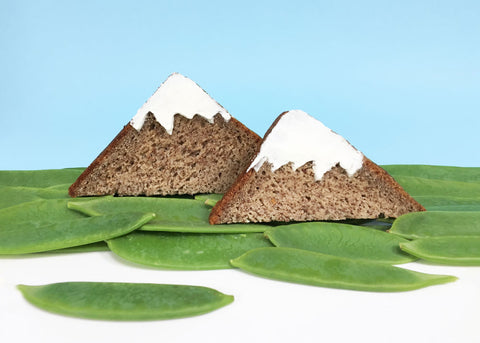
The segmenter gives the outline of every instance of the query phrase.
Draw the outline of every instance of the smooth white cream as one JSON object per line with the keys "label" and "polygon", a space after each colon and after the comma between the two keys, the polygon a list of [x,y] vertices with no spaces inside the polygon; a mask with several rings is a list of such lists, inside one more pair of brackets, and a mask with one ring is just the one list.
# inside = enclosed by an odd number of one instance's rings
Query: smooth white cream
{"label": "smooth white cream", "polygon": [[227,122],[232,116],[199,86],[194,82],[188,78],[178,73],[173,73],[167,79],[145,103],[137,112],[135,116],[131,119],[130,123],[138,132],[142,127],[148,113],[151,112],[159,123],[164,127],[169,134],[172,134],[173,130],[175,114],[179,114],[191,120],[196,115],[200,115],[212,123],[216,114],[219,113]]}
{"label": "smooth white cream", "polygon": [[319,121],[301,110],[293,110],[284,114],[273,128],[262,144],[259,153],[248,169],[254,168],[257,172],[265,162],[271,163],[273,171],[292,161],[294,170],[312,160],[315,180],[320,180],[323,175],[339,163],[346,171],[349,176],[353,176],[363,165],[363,154],[352,146],[348,141],[328,128]]}

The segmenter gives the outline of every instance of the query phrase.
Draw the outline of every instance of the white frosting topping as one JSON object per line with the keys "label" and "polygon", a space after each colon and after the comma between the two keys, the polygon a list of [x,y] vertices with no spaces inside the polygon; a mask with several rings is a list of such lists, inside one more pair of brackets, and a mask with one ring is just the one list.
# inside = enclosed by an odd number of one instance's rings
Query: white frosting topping
{"label": "white frosting topping", "polygon": [[188,78],[178,73],[174,73],[167,78],[164,82],[137,112],[135,116],[131,119],[130,123],[138,132],[142,127],[147,115],[150,111],[159,123],[164,127],[169,134],[173,133],[174,115],[179,114],[191,120],[196,115],[200,115],[212,123],[216,114],[220,114],[227,122],[232,116],[199,86],[194,82]]}
{"label": "white frosting topping", "polygon": [[271,163],[273,171],[292,161],[294,170],[308,162],[312,161],[315,180],[320,180],[324,174],[338,164],[351,176],[363,166],[363,154],[352,146],[348,141],[305,112],[298,110],[293,110],[284,114],[272,129],[262,144],[259,153],[248,169],[254,168],[257,172],[265,162]]}

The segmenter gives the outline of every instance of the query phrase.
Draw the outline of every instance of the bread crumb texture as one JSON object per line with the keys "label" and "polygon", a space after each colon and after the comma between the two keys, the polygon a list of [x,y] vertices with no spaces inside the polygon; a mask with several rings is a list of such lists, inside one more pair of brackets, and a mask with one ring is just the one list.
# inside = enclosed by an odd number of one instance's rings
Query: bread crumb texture
{"label": "bread crumb texture", "polygon": [[210,123],[202,117],[197,115],[190,120],[178,114],[174,117],[174,129],[171,135],[156,121],[153,115],[149,113],[140,132],[128,124],[110,144],[85,171],[70,188],[70,196],[86,196],[109,195],[129,196],[146,195],[144,196],[208,193],[224,193],[235,180],[239,174],[247,168],[261,141],[260,137],[233,118],[226,122],[219,113],[214,118],[214,122]]}
{"label": "bread crumb texture", "polygon": [[339,164],[323,175],[322,179],[315,181],[314,173],[311,161],[294,170],[291,163],[281,167],[273,172],[271,164],[267,162],[257,171],[251,170],[239,178],[237,182],[216,205],[212,211],[210,218],[212,224],[226,223],[312,221],[321,220],[370,219],[388,217],[395,218],[403,214],[414,211],[421,211],[426,210],[403,190],[399,184],[386,172],[368,159],[364,158],[363,166],[352,177],[348,176],[345,170]]}

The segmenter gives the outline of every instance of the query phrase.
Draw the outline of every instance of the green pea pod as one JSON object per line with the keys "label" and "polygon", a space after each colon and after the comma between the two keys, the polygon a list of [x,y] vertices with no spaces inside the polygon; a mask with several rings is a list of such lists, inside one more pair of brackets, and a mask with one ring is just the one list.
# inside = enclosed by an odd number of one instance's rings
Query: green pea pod
{"label": "green pea pod", "polygon": [[128,235],[110,240],[108,242],[110,250],[124,259],[141,264],[165,269],[186,270],[206,270],[231,268],[229,261],[254,248],[272,246],[262,233],[234,234],[194,234],[151,232],[144,232],[136,231]]}
{"label": "green pea pod", "polygon": [[443,196],[439,195],[434,196],[426,195],[418,195],[414,198],[425,207],[429,211],[480,211],[480,196],[476,197]]}
{"label": "green pea pod", "polygon": [[99,241],[101,242],[97,242],[83,245],[75,246],[67,248],[60,249],[48,251],[47,253],[54,253],[63,254],[74,253],[93,252],[106,251],[110,251],[106,242],[104,241]]}
{"label": "green pea pod", "polygon": [[203,194],[195,195],[195,200],[197,200],[201,201],[208,206],[213,207],[223,196],[223,194],[217,194],[213,193],[211,194]]}
{"label": "green pea pod", "polygon": [[291,248],[259,248],[248,252],[238,258],[231,261],[232,265],[257,275],[273,279],[310,285],[335,288],[379,292],[395,292],[412,290],[424,287],[455,281],[457,278],[453,276],[425,274],[385,264],[344,258]]}
{"label": "green pea pod", "polygon": [[401,249],[411,254],[428,261],[441,264],[461,266],[480,266],[480,236],[454,236],[450,237],[439,237],[418,239],[400,244]]}
{"label": "green pea pod", "polygon": [[374,261],[392,264],[397,264],[411,262],[417,259],[399,249],[399,243],[407,242],[407,240],[398,236],[374,229],[358,226],[344,224],[321,222],[311,222],[273,227],[265,232],[266,235],[275,246],[294,248],[318,252],[325,254],[343,257]]}
{"label": "green pea pod", "polygon": [[122,213],[126,211],[151,212],[156,213],[156,218],[140,229],[147,231],[161,231],[195,233],[234,233],[257,232],[264,232],[269,226],[258,224],[241,224],[219,225],[210,225],[208,219],[211,208],[199,201],[191,199],[168,198],[152,197],[102,197],[88,200],[80,199],[68,202],[69,208],[87,215],[93,216],[107,214]]}
{"label": "green pea pod", "polygon": [[67,191],[53,188],[41,188],[27,187],[13,186],[15,187],[7,186],[0,186],[0,209],[17,205],[23,203],[29,202],[42,199],[64,199],[69,198]]}
{"label": "green pea pod", "polygon": [[38,187],[47,187],[62,184],[70,184],[74,182],[83,171],[85,168],[68,168],[66,169],[34,170],[22,171],[0,171],[0,185],[11,186]]}
{"label": "green pea pod", "polygon": [[410,176],[426,178],[426,179],[469,182],[480,182],[480,167],[463,167],[443,166],[421,165],[384,165],[383,168],[394,177],[399,176]]}
{"label": "green pea pod", "polygon": [[396,176],[395,179],[408,193],[414,197],[417,196],[423,196],[427,195],[432,196],[466,197],[477,197],[480,193],[480,182],[468,182],[444,180],[440,180],[426,179],[421,177],[407,176]]}
{"label": "green pea pod", "polygon": [[134,213],[125,213],[121,214],[75,219],[36,226],[23,223],[14,227],[0,227],[0,254],[18,254],[33,253],[54,250],[97,242],[120,236],[128,233],[140,227],[155,217],[153,213],[142,214]]}
{"label": "green pea pod", "polygon": [[74,282],[66,282],[39,286],[18,285],[18,288],[30,303],[46,311],[69,316],[92,319],[130,321],[170,319],[193,316],[207,313],[229,304],[233,301],[233,296],[223,294],[213,289],[198,286],[128,283]]}
{"label": "green pea pod", "polygon": [[410,239],[445,236],[480,236],[480,212],[428,212],[418,212],[406,214],[396,219],[393,224],[389,232]]}

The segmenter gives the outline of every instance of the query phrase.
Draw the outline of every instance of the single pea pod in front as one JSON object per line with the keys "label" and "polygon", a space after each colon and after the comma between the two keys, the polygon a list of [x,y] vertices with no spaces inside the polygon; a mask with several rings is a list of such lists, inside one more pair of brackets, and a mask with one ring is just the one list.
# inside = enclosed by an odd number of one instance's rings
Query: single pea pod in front
{"label": "single pea pod in front", "polygon": [[430,212],[421,212],[409,213],[401,216],[395,220],[392,226],[388,231],[394,234],[410,239],[430,237],[451,236],[480,236],[480,212]]}
{"label": "single pea pod in front", "polygon": [[480,266],[480,236],[447,236],[443,237],[435,237],[418,239],[406,242],[400,244],[401,249],[413,255],[428,261],[441,264],[464,266]]}
{"label": "single pea pod in front", "polygon": [[214,234],[202,234],[136,231],[126,235],[108,241],[108,245],[112,252],[121,257],[132,262],[164,269],[183,270],[207,270],[232,268],[229,261],[252,249],[262,247],[272,247],[271,243],[260,233],[226,234],[222,233]]}
{"label": "single pea pod in front", "polygon": [[294,248],[318,252],[329,255],[380,262],[392,264],[397,264],[411,262],[418,259],[404,252],[399,247],[399,243],[408,242],[404,238],[375,229],[352,225],[335,223],[319,222],[311,222],[309,223],[301,223],[274,227],[266,231],[265,234],[275,246]]}
{"label": "single pea pod in front", "polygon": [[187,317],[207,313],[229,304],[233,301],[233,296],[227,295],[210,288],[197,286],[157,284],[95,282],[67,282],[37,286],[18,285],[18,287],[27,301],[40,308],[50,312],[69,316],[92,319],[130,321],[171,319]]}
{"label": "single pea pod in front", "polygon": [[262,248],[251,250],[238,258],[231,261],[232,265],[257,275],[273,279],[316,286],[345,289],[379,292],[394,292],[407,291],[454,281],[458,278],[453,276],[425,274],[385,264],[332,256],[309,251],[290,248],[276,248]]}

